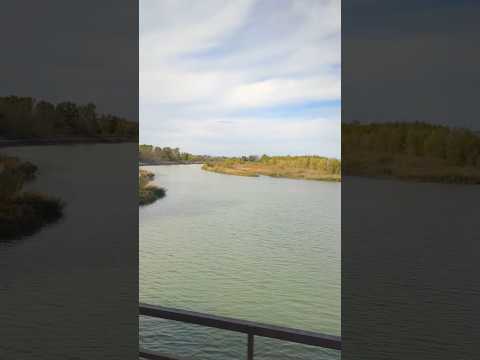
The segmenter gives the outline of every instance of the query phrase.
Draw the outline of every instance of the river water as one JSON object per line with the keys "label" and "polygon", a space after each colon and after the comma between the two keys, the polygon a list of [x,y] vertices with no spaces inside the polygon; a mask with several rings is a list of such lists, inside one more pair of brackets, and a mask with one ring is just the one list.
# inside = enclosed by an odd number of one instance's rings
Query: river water
{"label": "river water", "polygon": [[66,204],[63,218],[56,223],[45,227],[33,235],[16,241],[0,243],[0,359],[19,359],[26,360],[43,358],[55,360],[78,359],[133,359],[137,354],[137,329],[138,325],[137,306],[133,300],[138,294],[138,243],[137,144],[97,144],[93,145],[36,146],[1,149],[0,153],[17,156],[21,159],[30,161],[38,166],[37,179],[26,188],[61,198]]}
{"label": "river water", "polygon": [[[139,223],[140,301],[148,303],[339,335],[341,331],[341,265],[340,210],[341,186],[336,183],[262,177],[257,178],[232,176],[202,171],[199,165],[176,165],[168,166],[144,167],[156,174],[155,183],[167,189],[167,196],[153,204],[140,209]],[[245,357],[246,343],[245,335],[158,319],[142,318],[140,325],[140,342],[146,348],[198,359],[240,359]],[[256,338],[255,359],[339,359],[339,352],[273,340]]]}
{"label": "river water", "polygon": [[[38,179],[28,187],[62,198],[66,202],[65,215],[59,222],[43,229],[34,235],[14,242],[0,242],[0,359],[37,359],[40,352],[45,359],[71,359],[74,352],[78,359],[119,359],[137,357],[137,305],[131,301],[137,294],[137,255],[140,250],[140,300],[150,303],[341,335],[348,347],[342,352],[369,354],[361,359],[437,359],[448,353],[451,359],[472,359],[480,327],[477,317],[480,282],[477,267],[480,250],[478,212],[480,189],[473,186],[405,183],[385,180],[343,179],[343,317],[345,321],[341,329],[340,273],[340,184],[263,177],[247,178],[204,172],[197,166],[161,166],[148,168],[156,174],[156,182],[168,189],[167,197],[140,209],[140,230],[138,243],[137,170],[137,144],[109,145],[46,146],[5,149],[0,151],[34,162],[39,168]],[[142,317],[140,324],[140,341],[145,347],[200,359],[244,359],[246,347],[245,335]],[[288,343],[257,338],[255,359],[339,359],[339,353]],[[400,345],[402,350],[391,356]]]}

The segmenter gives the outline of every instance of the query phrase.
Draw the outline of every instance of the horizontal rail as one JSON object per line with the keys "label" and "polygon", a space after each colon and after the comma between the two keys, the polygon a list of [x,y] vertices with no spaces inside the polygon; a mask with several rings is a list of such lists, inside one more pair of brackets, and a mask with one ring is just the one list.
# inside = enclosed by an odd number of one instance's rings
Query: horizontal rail
{"label": "horizontal rail", "polygon": [[159,360],[192,360],[190,359],[180,358],[154,351],[152,351],[144,349],[140,349],[139,353],[139,357],[140,359]]}
{"label": "horizontal rail", "polygon": [[183,322],[232,331],[239,332],[246,334],[276,339],[337,350],[341,350],[341,339],[340,337],[302,330],[284,327],[265,324],[249,321],[213,315],[190,311],[145,304],[140,304],[139,309],[141,315]]}

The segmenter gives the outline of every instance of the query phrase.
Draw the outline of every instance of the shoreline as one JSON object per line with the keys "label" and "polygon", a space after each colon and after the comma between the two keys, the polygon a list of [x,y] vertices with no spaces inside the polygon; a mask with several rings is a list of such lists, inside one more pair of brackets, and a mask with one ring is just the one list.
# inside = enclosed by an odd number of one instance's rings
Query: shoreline
{"label": "shoreline", "polygon": [[447,160],[430,157],[426,157],[402,155],[396,155],[368,152],[364,152],[346,158],[345,163],[344,175],[349,176],[356,176],[368,178],[390,179],[394,179],[405,182],[418,183],[455,184],[472,185],[476,185],[480,184],[480,168],[474,166],[449,164]]}
{"label": "shoreline", "polygon": [[10,139],[0,138],[0,148],[14,147],[29,146],[41,146],[64,145],[76,145],[99,144],[108,144],[131,143],[136,143],[137,140],[119,137],[96,137],[92,138],[84,137],[67,137],[63,138],[42,138],[36,139],[32,138],[22,139]]}
{"label": "shoreline", "polygon": [[389,175],[381,174],[383,175],[369,174],[357,174],[349,173],[344,176],[350,177],[368,179],[381,180],[396,181],[408,184],[421,184],[444,185],[471,186],[476,186],[480,185],[480,179],[471,177],[462,177],[453,175],[449,177],[430,175],[409,175],[411,174],[403,175]]}
{"label": "shoreline", "polygon": [[201,165],[205,163],[206,162],[192,162],[172,161],[161,161],[163,162],[147,163],[139,163],[139,166],[155,166],[182,165]]}
{"label": "shoreline", "polygon": [[328,174],[322,175],[310,175],[304,172],[296,175],[291,173],[272,172],[270,169],[253,169],[237,168],[217,166],[210,166],[206,164],[200,168],[204,171],[217,173],[234,176],[251,177],[268,176],[266,177],[289,179],[301,180],[318,181],[337,182],[341,182],[341,176],[337,176]]}

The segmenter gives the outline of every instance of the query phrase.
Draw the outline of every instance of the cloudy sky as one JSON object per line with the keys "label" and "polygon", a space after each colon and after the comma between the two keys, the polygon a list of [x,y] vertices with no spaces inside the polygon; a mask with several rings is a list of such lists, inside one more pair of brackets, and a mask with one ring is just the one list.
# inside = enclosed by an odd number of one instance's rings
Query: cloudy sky
{"label": "cloudy sky", "polygon": [[177,147],[192,153],[218,155],[269,154],[315,154],[340,157],[340,1],[318,0],[232,0],[185,1],[181,0],[140,0],[140,142],[161,146]]}
{"label": "cloudy sky", "polygon": [[342,56],[342,95],[343,121],[379,122],[392,121],[423,121],[480,130],[478,119],[478,98],[480,79],[478,68],[480,61],[480,47],[473,45],[478,43],[480,0],[357,0],[343,1]]}

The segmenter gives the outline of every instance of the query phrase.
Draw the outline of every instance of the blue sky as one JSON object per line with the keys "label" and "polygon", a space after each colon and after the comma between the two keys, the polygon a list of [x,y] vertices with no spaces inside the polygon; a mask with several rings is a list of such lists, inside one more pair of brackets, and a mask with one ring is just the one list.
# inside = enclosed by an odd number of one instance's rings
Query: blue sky
{"label": "blue sky", "polygon": [[315,154],[340,157],[340,1],[306,0],[239,0],[233,1],[215,0],[199,1],[177,0],[140,0],[140,142],[161,146],[179,147],[184,151],[199,154],[221,155],[266,154],[274,155],[291,154]]}

